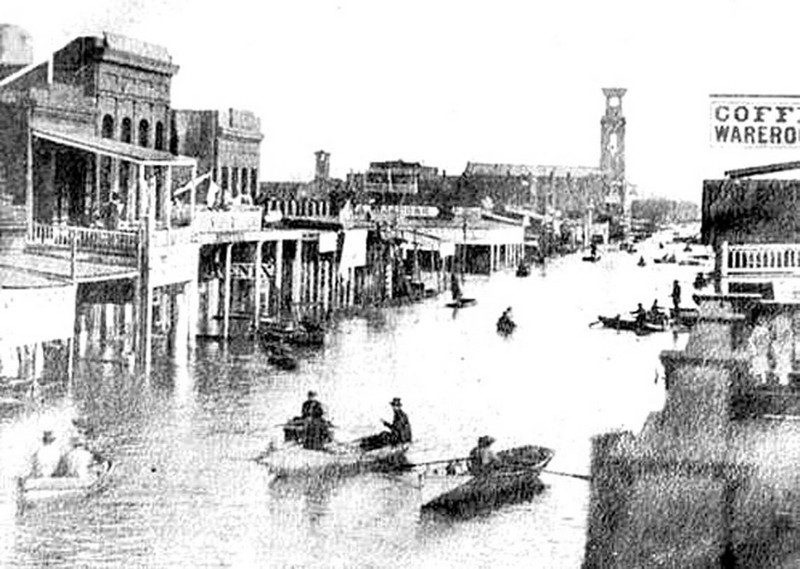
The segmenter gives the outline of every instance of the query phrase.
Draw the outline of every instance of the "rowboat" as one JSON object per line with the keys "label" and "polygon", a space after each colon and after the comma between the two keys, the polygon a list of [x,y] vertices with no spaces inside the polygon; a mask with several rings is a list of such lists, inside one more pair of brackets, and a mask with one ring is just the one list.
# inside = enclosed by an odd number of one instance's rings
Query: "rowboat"
{"label": "rowboat", "polygon": [[658,325],[650,322],[646,322],[642,324],[633,319],[623,318],[619,315],[612,317],[598,316],[598,320],[605,327],[620,330],[632,331],[638,334],[647,334],[655,332],[663,331],[667,328],[663,325]]}
{"label": "rowboat", "polygon": [[385,446],[375,450],[363,451],[356,444],[336,443],[328,444],[324,450],[311,450],[303,448],[300,444],[288,443],[280,447],[269,448],[256,458],[256,462],[268,468],[277,478],[307,476],[324,478],[346,476],[364,472],[401,470],[407,462],[405,456],[409,444]]}
{"label": "rowboat", "polygon": [[422,492],[422,509],[458,515],[468,514],[527,499],[542,490],[544,486],[538,476],[551,460],[555,451],[545,447],[529,445],[498,452],[497,461],[490,471],[476,475],[470,473],[468,467],[468,458],[456,459],[436,468],[433,473],[423,472],[420,476]]}
{"label": "rowboat", "polygon": [[297,346],[318,347],[324,345],[325,330],[320,324],[302,321],[294,325],[274,322],[262,321],[258,331],[261,339],[265,344],[278,343],[283,343]]}
{"label": "rowboat", "polygon": [[530,266],[524,262],[517,266],[516,275],[518,277],[526,277],[530,275]]}
{"label": "rowboat", "polygon": [[61,477],[27,477],[18,479],[18,493],[20,504],[27,505],[39,503],[73,499],[83,497],[99,491],[106,487],[114,468],[113,461],[105,460],[94,466],[89,477],[81,478],[65,476]]}
{"label": "rowboat", "polygon": [[473,298],[461,298],[446,304],[447,307],[452,308],[462,308],[468,306],[474,305],[477,301]]}
{"label": "rowboat", "polygon": [[601,257],[600,255],[595,255],[591,256],[585,256],[581,259],[586,262],[596,262],[600,261]]}

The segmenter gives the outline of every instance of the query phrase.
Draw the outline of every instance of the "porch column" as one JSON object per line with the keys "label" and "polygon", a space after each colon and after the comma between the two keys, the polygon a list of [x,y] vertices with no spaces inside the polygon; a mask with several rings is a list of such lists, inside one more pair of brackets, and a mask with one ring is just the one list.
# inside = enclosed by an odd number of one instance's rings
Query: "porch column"
{"label": "porch column", "polygon": [[197,173],[197,168],[196,164],[191,166],[191,183],[189,213],[189,224],[191,225],[193,219],[196,201],[196,184],[195,180]]}
{"label": "porch column", "polygon": [[276,308],[276,315],[279,320],[281,316],[283,305],[283,288],[282,277],[283,269],[282,271],[283,263],[283,241],[279,238],[276,242],[275,255],[275,292],[277,301]]}
{"label": "porch column", "polygon": [[33,179],[33,159],[32,142],[33,138],[32,131],[32,108],[29,107],[27,113],[26,146],[26,160],[25,179],[26,201],[26,217],[28,232],[32,231],[33,227],[34,214]]}
{"label": "porch column", "polygon": [[253,322],[254,330],[257,330],[259,325],[261,298],[261,281],[262,253],[263,241],[258,241],[256,244],[254,259],[254,295]]}
{"label": "porch column", "polygon": [[321,306],[323,315],[327,313],[329,302],[330,279],[329,262],[326,258],[321,259],[320,276],[321,302]]}
{"label": "porch column", "polygon": [[193,279],[185,284],[185,289],[188,333],[187,341],[189,349],[194,349],[196,342],[196,337],[198,333],[199,295],[199,285],[197,275]]}
{"label": "porch column", "polygon": [[231,296],[231,271],[232,249],[232,243],[225,244],[225,259],[224,278],[223,289],[224,293],[223,320],[223,338],[228,339],[230,336],[230,318]]}
{"label": "porch column", "polygon": [[168,165],[165,169],[165,174],[163,194],[165,202],[164,206],[165,220],[167,230],[171,229],[172,199],[172,167]]}
{"label": "porch column", "polygon": [[145,168],[143,164],[139,163],[137,166],[137,170],[138,182],[136,190],[138,209],[138,214],[137,216],[140,220],[148,210],[149,198],[147,190],[147,186],[145,176]]}
{"label": "porch column", "polygon": [[302,271],[302,255],[303,243],[302,239],[296,240],[295,253],[292,269],[293,270],[292,277],[292,316],[299,307],[301,299]]}
{"label": "porch column", "polygon": [[489,248],[489,274],[491,274],[494,270],[495,256],[494,245],[490,243]]}

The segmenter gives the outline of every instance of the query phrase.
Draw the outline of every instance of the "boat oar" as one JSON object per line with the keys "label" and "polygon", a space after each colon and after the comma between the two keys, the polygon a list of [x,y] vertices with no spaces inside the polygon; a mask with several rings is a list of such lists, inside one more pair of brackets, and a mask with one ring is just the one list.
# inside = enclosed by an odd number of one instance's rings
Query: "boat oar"
{"label": "boat oar", "polygon": [[574,473],[570,473],[557,471],[547,470],[543,470],[542,472],[549,474],[560,476],[569,477],[575,478],[587,481],[591,481],[592,479],[591,475],[586,475]]}
{"label": "boat oar", "polygon": [[597,320],[595,321],[590,323],[589,326],[590,327],[592,327],[596,325],[597,324],[599,324],[603,321],[599,320]]}

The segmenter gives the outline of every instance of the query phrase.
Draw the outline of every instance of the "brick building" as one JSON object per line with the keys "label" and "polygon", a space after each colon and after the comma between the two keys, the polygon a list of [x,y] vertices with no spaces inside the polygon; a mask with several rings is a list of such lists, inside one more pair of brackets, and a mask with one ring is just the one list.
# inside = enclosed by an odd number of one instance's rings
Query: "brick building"
{"label": "brick building", "polygon": [[173,153],[196,157],[198,161],[198,170],[200,174],[210,173],[213,181],[225,192],[233,198],[248,195],[252,201],[258,196],[259,188],[260,145],[263,137],[259,118],[252,112],[244,110],[227,109],[225,110],[173,110],[170,146]]}

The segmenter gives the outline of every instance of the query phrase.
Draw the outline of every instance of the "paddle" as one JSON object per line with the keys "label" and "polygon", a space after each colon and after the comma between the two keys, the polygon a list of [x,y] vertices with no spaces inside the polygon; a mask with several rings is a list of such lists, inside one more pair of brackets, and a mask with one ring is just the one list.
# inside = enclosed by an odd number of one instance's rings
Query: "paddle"
{"label": "paddle", "polygon": [[590,323],[589,326],[590,328],[598,324],[602,323],[602,321],[601,320],[597,320],[595,321]]}
{"label": "paddle", "polygon": [[560,476],[569,477],[575,478],[587,481],[591,481],[592,477],[589,475],[587,475],[572,473],[548,470],[543,470],[542,472],[549,474]]}

